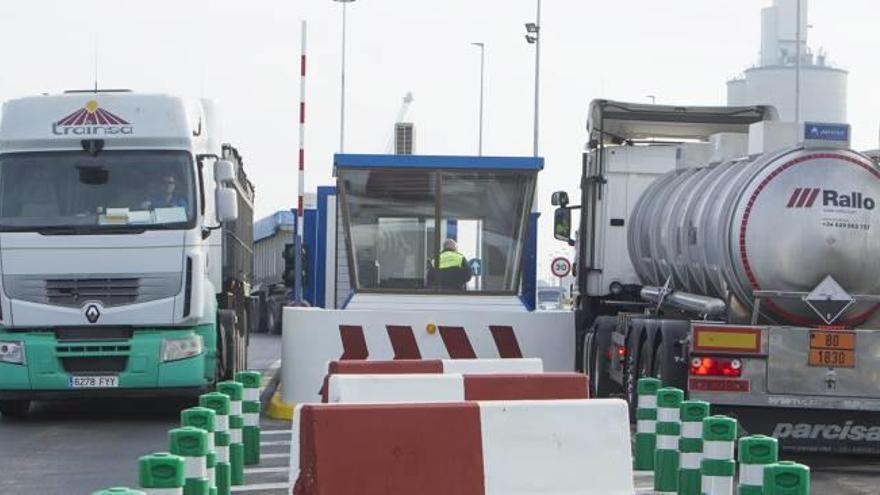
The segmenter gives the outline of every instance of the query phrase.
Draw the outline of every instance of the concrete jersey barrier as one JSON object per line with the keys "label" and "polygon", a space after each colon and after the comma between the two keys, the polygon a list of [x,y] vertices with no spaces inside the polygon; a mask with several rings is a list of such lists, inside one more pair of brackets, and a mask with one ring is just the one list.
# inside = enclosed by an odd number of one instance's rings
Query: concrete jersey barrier
{"label": "concrete jersey barrier", "polygon": [[341,374],[329,376],[329,403],[401,402],[427,402],[493,400],[538,400],[583,399],[588,398],[587,376],[577,373],[545,373],[541,374],[508,374],[486,375],[434,374],[372,375],[353,375]]}
{"label": "concrete jersey barrier", "polygon": [[453,373],[476,374],[511,373],[543,373],[543,362],[537,358],[527,358],[517,359],[510,359],[450,359],[422,360],[408,359],[385,361],[351,360],[343,361],[332,361],[328,364],[327,371],[320,393],[322,402],[328,402],[327,389],[327,383],[330,376],[337,374],[432,374]]}
{"label": "concrete jersey barrier", "polygon": [[295,418],[291,464],[292,495],[351,495],[367,493],[438,495],[476,495],[547,494],[630,495],[634,493],[626,402],[615,399],[586,400],[469,402],[424,404],[335,404],[298,406]]}
{"label": "concrete jersey barrier", "polygon": [[[356,360],[456,360],[540,358],[546,371],[573,371],[572,344],[574,337],[573,312],[542,312],[486,311],[468,309],[452,312],[341,310],[326,310],[310,308],[283,308],[282,398],[287,403],[295,404],[318,402],[328,362]],[[485,365],[471,363],[478,368]]]}

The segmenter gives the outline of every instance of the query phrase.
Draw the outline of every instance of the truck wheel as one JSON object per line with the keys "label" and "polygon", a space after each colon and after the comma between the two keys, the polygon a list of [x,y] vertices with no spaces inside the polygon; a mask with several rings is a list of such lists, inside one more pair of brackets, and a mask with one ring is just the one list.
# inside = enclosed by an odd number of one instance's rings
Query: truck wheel
{"label": "truck wheel", "polygon": [[239,352],[240,347],[238,333],[235,327],[235,312],[231,310],[219,310],[217,315],[218,329],[218,342],[219,346],[218,353],[218,361],[219,376],[221,380],[232,380],[237,369],[236,357]]}
{"label": "truck wheel", "polygon": [[675,348],[676,343],[674,337],[665,334],[658,346],[653,360],[652,373],[656,378],[660,379],[664,387],[675,387],[686,391],[687,369],[682,363],[677,362]]}
{"label": "truck wheel", "polygon": [[586,333],[584,342],[585,356],[584,369],[590,370],[589,376],[591,387],[591,397],[610,397],[620,392],[620,388],[608,375],[609,364],[607,352],[611,342],[611,332],[612,328],[606,325],[601,325],[601,320],[596,322],[591,330]]}
{"label": "truck wheel", "polygon": [[0,415],[6,418],[21,419],[25,419],[28,415],[30,407],[30,400],[2,400],[0,403]]}

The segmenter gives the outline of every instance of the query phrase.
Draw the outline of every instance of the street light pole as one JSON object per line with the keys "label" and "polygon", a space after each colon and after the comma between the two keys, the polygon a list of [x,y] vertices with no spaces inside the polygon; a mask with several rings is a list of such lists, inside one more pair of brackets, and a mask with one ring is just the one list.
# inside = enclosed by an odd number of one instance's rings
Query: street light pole
{"label": "street light pole", "polygon": [[525,38],[529,44],[535,44],[536,51],[535,53],[534,110],[533,133],[533,156],[538,157],[539,139],[539,111],[540,81],[540,55],[541,33],[541,0],[537,0],[537,4],[536,21],[525,25],[527,33]]}
{"label": "street light pole", "polygon": [[801,40],[802,36],[801,29],[801,0],[797,0],[796,5],[796,14],[797,18],[796,33],[796,57],[795,80],[795,123],[799,125],[800,123],[800,110],[801,100],[800,96],[801,86],[800,82],[801,76]]}
{"label": "street light pole", "polygon": [[478,156],[482,156],[483,152],[483,126],[484,118],[483,120],[484,110],[484,79],[485,57],[485,47],[483,42],[475,42],[471,44],[480,48],[480,88],[479,107]]}
{"label": "street light pole", "polygon": [[536,26],[537,30],[535,34],[536,39],[535,72],[535,80],[534,87],[535,91],[534,100],[534,118],[533,129],[534,134],[533,139],[533,156],[537,158],[539,147],[539,122],[540,68],[540,51],[542,34],[541,33],[541,0],[537,0]]}
{"label": "street light pole", "polygon": [[343,154],[344,150],[345,118],[345,93],[346,81],[345,77],[346,59],[346,44],[347,22],[347,4],[356,0],[332,0],[342,4],[342,45],[341,68],[340,122],[340,135],[339,152]]}

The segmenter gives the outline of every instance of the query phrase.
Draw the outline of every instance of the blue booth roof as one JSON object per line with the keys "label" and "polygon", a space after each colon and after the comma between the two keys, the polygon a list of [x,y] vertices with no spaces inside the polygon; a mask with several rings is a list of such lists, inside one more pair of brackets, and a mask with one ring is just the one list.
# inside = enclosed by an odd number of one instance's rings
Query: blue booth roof
{"label": "blue booth roof", "polygon": [[418,155],[366,154],[334,154],[334,167],[339,168],[400,168],[425,169],[511,170],[538,171],[543,169],[544,159],[540,157],[518,157]]}
{"label": "blue booth roof", "polygon": [[273,235],[283,226],[295,227],[296,221],[294,214],[291,210],[280,210],[267,217],[261,219],[254,223],[253,229],[254,243]]}

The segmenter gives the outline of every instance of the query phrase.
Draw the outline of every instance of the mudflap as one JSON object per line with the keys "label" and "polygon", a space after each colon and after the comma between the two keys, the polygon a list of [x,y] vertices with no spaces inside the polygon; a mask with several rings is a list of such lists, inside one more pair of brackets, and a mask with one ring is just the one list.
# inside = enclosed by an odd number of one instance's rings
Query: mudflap
{"label": "mudflap", "polygon": [[738,419],[740,423],[739,436],[762,434],[778,438],[781,450],[793,452],[811,452],[857,454],[880,454],[880,411],[827,410],[751,407],[718,405],[712,404],[712,413],[729,415]]}

